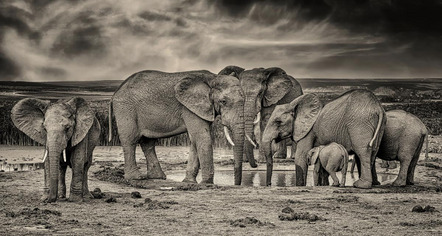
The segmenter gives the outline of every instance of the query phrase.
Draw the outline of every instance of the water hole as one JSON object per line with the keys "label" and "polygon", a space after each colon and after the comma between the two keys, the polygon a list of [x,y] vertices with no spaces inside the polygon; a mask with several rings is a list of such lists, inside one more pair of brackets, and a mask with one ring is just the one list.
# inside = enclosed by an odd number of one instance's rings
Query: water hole
{"label": "water hole", "polygon": [[[242,172],[242,186],[265,186],[266,178],[266,171],[254,170],[247,170]],[[296,178],[295,171],[289,171],[287,170],[281,171],[275,170],[277,171],[273,171],[272,180],[272,186],[284,187],[289,186],[296,186]],[[233,170],[220,170],[215,172],[214,183],[218,185],[234,185],[234,179]],[[391,182],[396,178],[396,174],[384,173],[378,173],[378,180],[383,184]],[[175,181],[182,181],[185,176],[185,171],[177,171],[172,173],[167,173],[167,179]],[[353,186],[353,182],[357,180],[358,176],[357,172],[353,174],[347,173],[346,182],[346,186]],[[313,186],[313,174],[311,170],[309,170],[307,180],[307,186]],[[341,182],[341,173],[339,172],[336,174]],[[201,181],[201,176],[202,175],[198,174],[197,179],[198,182]],[[329,178],[330,184],[333,182],[331,178]]]}

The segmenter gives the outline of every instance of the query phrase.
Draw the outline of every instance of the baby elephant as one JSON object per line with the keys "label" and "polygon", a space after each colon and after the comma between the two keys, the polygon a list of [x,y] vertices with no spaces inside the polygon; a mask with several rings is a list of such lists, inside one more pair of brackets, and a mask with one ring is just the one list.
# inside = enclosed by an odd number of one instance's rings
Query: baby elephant
{"label": "baby elephant", "polygon": [[[312,148],[308,153],[309,165],[315,164],[313,175],[314,181],[314,185],[318,184],[319,173],[322,167],[330,174],[333,180],[333,186],[345,186],[347,169],[348,165],[348,159],[349,159],[347,150],[341,145],[334,142],[327,145],[323,145],[316,147]],[[342,172],[342,179],[340,184],[336,174],[337,170]]]}

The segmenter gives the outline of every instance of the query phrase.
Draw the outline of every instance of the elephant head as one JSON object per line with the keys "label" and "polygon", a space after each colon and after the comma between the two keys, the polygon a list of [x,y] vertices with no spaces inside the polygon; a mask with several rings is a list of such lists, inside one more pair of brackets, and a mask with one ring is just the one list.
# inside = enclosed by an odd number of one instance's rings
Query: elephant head
{"label": "elephant head", "polygon": [[322,104],[316,94],[307,94],[294,99],[291,103],[276,106],[270,118],[262,135],[261,148],[266,158],[267,166],[267,185],[271,185],[271,180],[273,164],[273,159],[271,153],[271,145],[272,141],[278,142],[287,138],[292,138],[293,141],[297,142],[306,136],[311,131],[322,108]]}
{"label": "elephant head", "polygon": [[76,97],[66,101],[60,101],[53,103],[47,100],[43,100],[32,98],[27,98],[20,101],[13,107],[11,117],[13,122],[16,127],[37,142],[46,146],[45,156],[48,155],[49,167],[49,177],[49,191],[48,202],[56,201],[58,194],[58,181],[60,157],[63,151],[64,156],[66,147],[73,147],[80,143],[86,136],[94,121],[95,114],[83,98]]}
{"label": "elephant head", "polygon": [[234,169],[235,177],[235,184],[239,185],[241,183],[242,167],[242,160],[244,140],[244,121],[243,117],[244,103],[244,96],[240,86],[239,79],[231,75],[219,75],[212,79],[207,79],[207,77],[200,77],[196,76],[184,78],[175,86],[175,95],[178,101],[185,106],[191,111],[200,117],[208,121],[213,121],[218,114],[221,118],[221,122],[224,127],[224,131],[227,139],[233,147],[235,165]]}
{"label": "elephant head", "polygon": [[307,153],[308,161],[308,165],[314,165],[318,160],[319,155],[321,151],[324,146],[320,146],[313,148]]}
{"label": "elephant head", "polygon": [[267,69],[259,68],[254,68],[256,69],[242,71],[239,75],[240,82],[245,96],[244,112],[245,128],[245,136],[255,147],[256,145],[253,141],[253,124],[259,122],[260,115],[259,117],[258,114],[263,107],[269,107],[279,102],[292,88],[294,79],[287,75],[285,71],[280,68],[275,67]]}

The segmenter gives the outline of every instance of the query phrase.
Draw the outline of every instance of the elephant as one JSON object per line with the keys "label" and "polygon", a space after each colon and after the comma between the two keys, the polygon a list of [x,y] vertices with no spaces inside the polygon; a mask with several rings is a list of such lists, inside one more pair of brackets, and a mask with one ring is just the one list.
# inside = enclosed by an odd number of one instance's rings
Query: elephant
{"label": "elephant", "polygon": [[[255,68],[250,70],[246,70],[240,67],[234,66],[229,66],[219,73],[229,73],[233,70],[238,77],[245,96],[244,113],[244,120],[245,134],[246,138],[249,142],[244,142],[244,150],[245,160],[254,161],[253,149],[257,146],[255,141],[260,143],[260,137],[254,137],[254,127],[258,124],[261,134],[264,129],[276,105],[285,104],[289,102],[303,94],[301,86],[298,81],[288,74],[282,69],[277,67],[267,68]],[[287,154],[286,144],[282,142],[276,145],[274,143],[275,156],[281,158],[285,158]],[[296,145],[292,145],[292,154],[296,148]]]}
{"label": "elephant", "polygon": [[[378,150],[377,157],[385,161],[400,161],[400,167],[398,176],[392,184],[394,186],[414,185],[414,172],[424,141],[428,134],[425,124],[417,117],[412,114],[402,110],[391,110],[386,112],[387,121],[381,143]],[[377,181],[376,175],[374,176],[373,181]],[[428,149],[426,147],[426,155],[428,155]],[[360,169],[359,163],[357,168]],[[428,147],[428,138],[427,140],[427,146]],[[352,169],[354,168],[352,164]]]}
{"label": "elephant", "polygon": [[305,186],[306,182],[308,162],[307,161],[307,154],[310,149],[317,146],[335,142],[344,146],[348,152],[353,152],[360,158],[362,166],[360,179],[353,184],[358,188],[371,188],[372,184],[372,168],[375,156],[377,151],[384,131],[386,119],[385,112],[380,103],[372,92],[362,89],[358,89],[348,91],[324,106],[323,106],[317,94],[308,94],[300,96],[288,104],[280,105],[276,106],[262,135],[262,143],[261,147],[265,155],[267,163],[267,185],[271,185],[271,179],[273,164],[273,159],[271,153],[271,144],[273,140],[277,142],[290,137],[297,143],[297,147],[295,155],[296,177],[296,185],[301,186]]}
{"label": "elephant", "polygon": [[[202,179],[201,183],[213,183],[214,174],[213,153],[211,134],[211,123],[220,115],[226,138],[233,147],[234,163],[234,181],[236,185],[241,184],[242,170],[242,159],[244,147],[244,93],[240,86],[240,82],[233,67],[217,75],[205,70],[169,73],[151,70],[137,72],[126,79],[114,94],[109,105],[109,119],[111,119],[113,110],[117,126],[119,137],[123,148],[125,164],[125,179],[157,178],[162,179],[166,177],[158,161],[155,151],[155,141],[159,138],[164,138],[183,133],[187,131],[191,142],[190,152],[184,182],[195,182],[201,165]],[[145,155],[147,164],[147,176],[142,175],[136,166],[135,157],[135,146],[139,143]]]}
{"label": "elephant", "polygon": [[68,100],[59,100],[53,104],[48,100],[44,100],[33,98],[26,98],[21,100],[15,105],[11,111],[11,119],[16,127],[37,142],[45,146],[44,164],[45,188],[43,200],[49,202],[54,202],[59,198],[66,198],[66,190],[65,177],[67,166],[72,167],[72,177],[70,191],[69,201],[81,201],[87,197],[91,197],[88,187],[88,178],[87,173],[91,164],[94,147],[99,144],[99,139],[101,128],[94,112],[89,105],[83,98],[76,97]]}
{"label": "elephant", "polygon": [[[344,187],[346,182],[346,175],[347,173],[349,156],[347,150],[341,145],[337,143],[333,142],[327,145],[321,145],[313,148],[307,153],[308,159],[308,165],[314,164],[313,178],[314,180],[313,182],[315,186],[319,181],[319,172],[323,167],[327,172],[333,179],[333,186],[339,186]],[[340,171],[342,172],[341,184],[337,177],[335,172]]]}

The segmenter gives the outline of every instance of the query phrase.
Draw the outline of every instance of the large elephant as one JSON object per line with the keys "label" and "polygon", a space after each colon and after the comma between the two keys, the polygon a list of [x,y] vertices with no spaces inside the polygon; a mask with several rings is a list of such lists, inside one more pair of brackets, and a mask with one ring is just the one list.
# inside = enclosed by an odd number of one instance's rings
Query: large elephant
{"label": "large elephant", "polygon": [[53,202],[57,200],[59,194],[61,198],[66,198],[66,193],[65,175],[67,166],[72,167],[72,177],[69,200],[72,201],[81,201],[83,198],[91,196],[88,188],[87,177],[87,173],[92,161],[92,156],[95,146],[99,144],[99,137],[101,130],[100,125],[96,117],[94,112],[83,98],[76,97],[69,100],[60,100],[54,103],[47,100],[43,100],[32,98],[28,98],[21,100],[13,107],[11,116],[12,120],[16,127],[37,142],[45,146],[45,189],[43,198],[49,202]]}
{"label": "large elephant", "polygon": [[[412,114],[402,110],[391,110],[386,113],[387,120],[383,136],[378,150],[377,157],[386,161],[400,161],[400,167],[398,175],[392,186],[397,186],[414,185],[414,171],[422,149],[424,141],[428,132],[424,123],[417,117]],[[376,175],[373,176],[373,181],[377,181]],[[360,165],[357,161],[358,169],[360,169]]]}
{"label": "large elephant", "polygon": [[353,184],[359,188],[371,188],[372,184],[372,167],[384,130],[386,120],[385,112],[380,103],[372,92],[365,90],[350,90],[323,107],[317,95],[313,94],[307,94],[299,97],[288,104],[282,105],[278,105],[273,112],[262,136],[262,143],[261,147],[265,154],[267,162],[267,184],[270,185],[273,165],[273,161],[271,153],[271,143],[273,140],[278,141],[290,137],[297,142],[297,147],[295,155],[296,175],[296,185],[306,186],[307,170],[308,165],[307,158],[307,154],[310,149],[317,146],[335,142],[344,146],[348,152],[353,152],[360,158],[362,167],[361,178]]}
{"label": "large elephant", "polygon": [[[298,81],[286,73],[283,69],[275,67],[265,69],[263,68],[257,68],[249,70],[234,66],[229,66],[219,73],[229,73],[233,71],[237,74],[245,97],[244,112],[244,123],[245,135],[248,142],[244,142],[244,149],[245,159],[254,162],[253,150],[256,145],[255,140],[259,143],[260,141],[259,137],[254,137],[254,127],[257,123],[262,133],[276,105],[285,104],[289,102],[303,94],[302,89]],[[274,146],[275,156],[282,158],[286,158],[286,142],[282,142]],[[292,145],[292,153],[296,149],[296,145]]]}
{"label": "large elephant", "polygon": [[145,178],[136,167],[135,156],[135,147],[139,142],[145,155],[147,163],[147,178],[166,178],[160,166],[155,151],[155,139],[168,137],[183,133],[187,131],[191,141],[190,153],[184,182],[195,182],[200,166],[202,171],[202,183],[213,183],[214,172],[213,159],[213,152],[210,126],[217,115],[221,115],[221,120],[227,139],[233,146],[235,184],[241,184],[243,147],[244,143],[244,94],[240,86],[240,81],[235,77],[233,72],[229,75],[216,75],[208,71],[195,71],[171,73],[156,71],[143,71],[130,75],[113,95],[109,111],[114,113],[124,154],[125,164],[125,179],[140,179]]}

